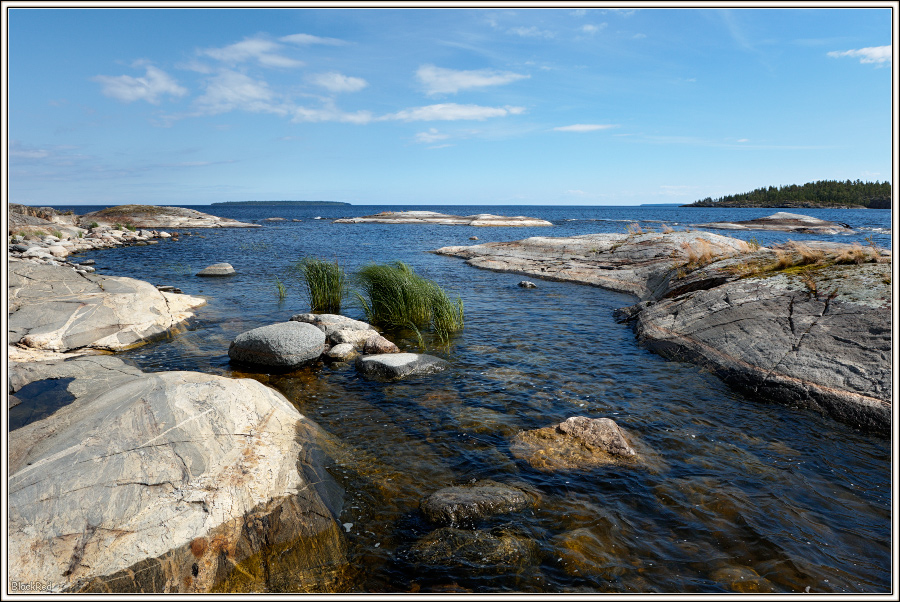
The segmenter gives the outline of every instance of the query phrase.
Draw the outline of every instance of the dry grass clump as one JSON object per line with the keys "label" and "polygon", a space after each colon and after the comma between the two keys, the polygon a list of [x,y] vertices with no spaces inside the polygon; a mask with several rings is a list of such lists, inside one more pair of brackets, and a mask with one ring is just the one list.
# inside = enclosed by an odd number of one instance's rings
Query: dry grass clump
{"label": "dry grass clump", "polygon": [[685,251],[688,262],[688,266],[702,267],[711,263],[717,258],[723,255],[715,251],[709,241],[702,238],[695,241],[696,247],[692,244],[688,242],[683,242],[681,246]]}
{"label": "dry grass clump", "polygon": [[676,231],[667,224],[662,224],[661,229],[662,233],[667,234]]}
{"label": "dry grass clump", "polygon": [[834,262],[840,264],[859,264],[873,262],[877,262],[879,258],[879,254],[876,250],[871,248],[867,249],[857,243],[850,248],[841,251],[834,257]]}
{"label": "dry grass clump", "polygon": [[644,232],[639,223],[635,222],[630,224],[626,227],[627,232],[631,235],[639,235],[644,233]]}

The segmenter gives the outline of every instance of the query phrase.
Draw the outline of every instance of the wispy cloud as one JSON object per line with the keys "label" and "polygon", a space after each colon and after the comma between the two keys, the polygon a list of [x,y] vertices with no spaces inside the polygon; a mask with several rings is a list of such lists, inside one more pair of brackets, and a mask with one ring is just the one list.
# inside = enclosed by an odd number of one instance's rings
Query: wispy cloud
{"label": "wispy cloud", "polygon": [[355,77],[348,76],[335,72],[330,72],[311,75],[310,79],[314,84],[336,93],[347,92],[356,92],[365,88],[368,84],[364,79]]}
{"label": "wispy cloud", "polygon": [[279,41],[300,45],[327,45],[336,46],[347,45],[346,41],[334,38],[321,37],[308,34],[299,33],[281,37]]}
{"label": "wispy cloud", "polygon": [[277,101],[275,93],[271,90],[266,82],[255,80],[244,74],[233,71],[223,71],[207,81],[206,92],[195,100],[195,105],[202,114],[218,114],[236,110],[259,113],[273,113],[283,115],[288,114],[288,109]]}
{"label": "wispy cloud", "polygon": [[363,125],[372,121],[373,117],[372,113],[368,111],[359,111],[352,113],[343,111],[337,108],[332,101],[328,100],[322,107],[314,108],[301,106],[292,108],[293,117],[292,122],[336,122]]}
{"label": "wispy cloud", "polygon": [[528,78],[531,76],[505,71],[497,71],[488,69],[474,70],[455,70],[437,67],[430,64],[420,66],[416,73],[417,78],[425,87],[426,94],[430,95],[441,94],[453,94],[462,90],[507,84],[519,80]]}
{"label": "wispy cloud", "polygon": [[475,105],[464,105],[452,103],[437,104],[407,109],[385,116],[381,119],[389,120],[412,121],[428,121],[483,120],[491,118],[525,113],[525,108],[512,106],[498,107],[490,107]]}
{"label": "wispy cloud", "polygon": [[861,64],[870,63],[874,63],[881,64],[892,61],[892,45],[872,47],[842,51],[827,52],[827,56],[835,58],[848,57],[859,58]]}
{"label": "wispy cloud", "polygon": [[555,37],[555,32],[547,30],[542,30],[534,26],[529,27],[518,27],[509,29],[508,33],[520,36],[520,37],[549,39]]}
{"label": "wispy cloud", "polygon": [[587,24],[581,27],[581,31],[588,34],[593,35],[600,31],[609,25],[605,22],[598,25],[591,24]]}
{"label": "wispy cloud", "polygon": [[169,95],[179,97],[187,94],[187,90],[179,85],[173,78],[163,71],[153,66],[146,66],[146,72],[144,77],[132,77],[127,75],[115,76],[109,76],[99,75],[90,79],[102,85],[102,93],[107,96],[125,102],[144,100],[152,104],[159,104],[162,96]]}
{"label": "wispy cloud", "polygon": [[200,54],[229,64],[235,64],[247,62],[256,62],[264,67],[291,68],[303,66],[303,62],[282,55],[283,46],[269,39],[257,37],[258,38],[247,38],[240,42],[221,48],[212,48],[200,50]]}
{"label": "wispy cloud", "polygon": [[420,132],[415,135],[415,140],[419,143],[430,144],[450,138],[450,134],[441,133],[435,128],[430,128],[428,131]]}
{"label": "wispy cloud", "polygon": [[572,125],[564,126],[553,128],[555,131],[572,132],[581,133],[615,128],[619,125],[611,124],[574,124]]}

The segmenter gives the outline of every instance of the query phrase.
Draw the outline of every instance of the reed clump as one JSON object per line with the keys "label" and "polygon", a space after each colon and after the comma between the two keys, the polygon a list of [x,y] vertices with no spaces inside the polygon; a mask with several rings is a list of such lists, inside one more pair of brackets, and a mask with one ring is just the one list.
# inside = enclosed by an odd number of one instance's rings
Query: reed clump
{"label": "reed clump", "polygon": [[452,333],[462,329],[464,322],[463,301],[458,297],[452,300],[438,284],[419,275],[407,264],[398,261],[388,264],[370,264],[360,269],[356,276],[356,284],[362,292],[356,291],[356,295],[369,322],[380,326],[419,329],[430,327],[441,342],[447,342]]}
{"label": "reed clump", "polygon": [[304,258],[294,265],[293,270],[304,285],[307,295],[311,311],[315,313],[329,313],[336,314],[340,312],[342,301],[347,291],[348,279],[342,267],[335,261],[331,261],[315,258]]}

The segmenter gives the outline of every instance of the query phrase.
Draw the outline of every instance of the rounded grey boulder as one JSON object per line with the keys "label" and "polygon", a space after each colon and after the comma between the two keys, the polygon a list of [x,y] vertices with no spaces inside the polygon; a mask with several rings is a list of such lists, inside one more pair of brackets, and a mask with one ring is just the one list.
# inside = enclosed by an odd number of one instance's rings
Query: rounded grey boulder
{"label": "rounded grey boulder", "polygon": [[235,274],[235,271],[232,265],[227,263],[218,263],[206,267],[196,274],[198,276],[227,276]]}
{"label": "rounded grey boulder", "polygon": [[320,356],[325,349],[325,334],[312,324],[288,321],[261,327],[242,333],[235,338],[229,349],[229,357],[236,362],[270,367],[285,368],[297,367]]}

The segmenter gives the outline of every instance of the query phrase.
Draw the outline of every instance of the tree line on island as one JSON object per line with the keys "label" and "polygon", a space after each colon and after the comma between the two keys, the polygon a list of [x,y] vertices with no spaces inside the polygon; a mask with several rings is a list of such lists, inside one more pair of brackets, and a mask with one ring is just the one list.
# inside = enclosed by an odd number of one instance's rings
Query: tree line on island
{"label": "tree line on island", "polygon": [[863,182],[857,179],[856,181],[823,180],[801,185],[772,186],[759,188],[749,192],[725,196],[715,199],[709,197],[684,206],[689,207],[724,207],[733,208],[756,207],[787,208],[858,208],[891,209],[891,184],[887,182]]}

